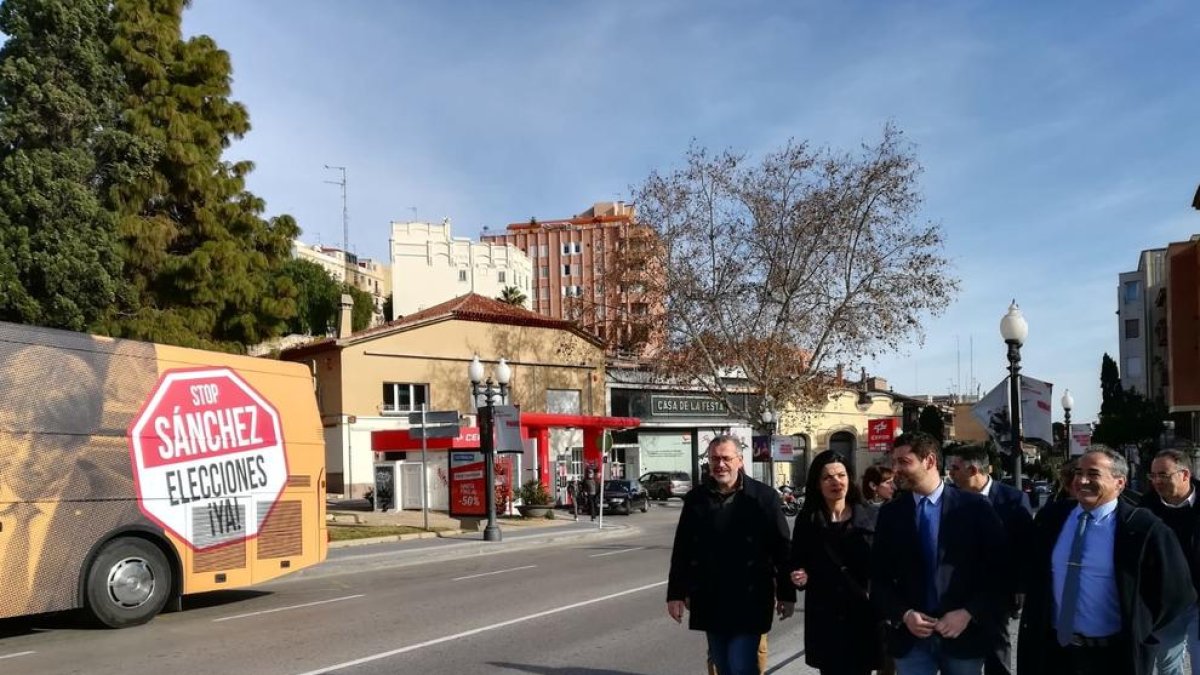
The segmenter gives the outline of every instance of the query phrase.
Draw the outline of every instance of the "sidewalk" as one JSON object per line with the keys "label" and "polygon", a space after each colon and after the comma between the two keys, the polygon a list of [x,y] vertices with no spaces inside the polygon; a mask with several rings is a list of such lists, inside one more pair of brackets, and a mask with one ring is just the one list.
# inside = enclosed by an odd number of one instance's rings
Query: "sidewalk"
{"label": "sidewalk", "polygon": [[[383,512],[371,511],[365,500],[327,501],[327,524],[332,525],[402,526],[425,528],[425,518],[421,510],[406,510]],[[330,542],[330,549],[372,544],[390,541],[405,541],[413,539],[448,538],[480,532],[486,524],[486,518],[465,518],[451,517],[447,512],[430,510],[428,514],[428,526],[431,531],[381,537]],[[555,509],[553,518],[524,519],[517,516],[499,516],[497,521],[502,529],[509,532],[529,532],[576,522],[572,512],[564,509]],[[589,521],[585,515],[579,522]]]}

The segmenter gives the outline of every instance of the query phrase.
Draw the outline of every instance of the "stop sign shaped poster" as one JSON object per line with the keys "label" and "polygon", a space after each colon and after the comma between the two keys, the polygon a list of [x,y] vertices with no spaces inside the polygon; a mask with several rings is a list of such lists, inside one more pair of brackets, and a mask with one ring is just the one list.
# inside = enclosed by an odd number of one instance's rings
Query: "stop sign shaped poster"
{"label": "stop sign shaped poster", "polygon": [[229,368],[170,370],[163,375],[128,432],[139,505],[145,515],[197,550],[237,543],[256,536],[287,482],[288,470],[278,410]]}

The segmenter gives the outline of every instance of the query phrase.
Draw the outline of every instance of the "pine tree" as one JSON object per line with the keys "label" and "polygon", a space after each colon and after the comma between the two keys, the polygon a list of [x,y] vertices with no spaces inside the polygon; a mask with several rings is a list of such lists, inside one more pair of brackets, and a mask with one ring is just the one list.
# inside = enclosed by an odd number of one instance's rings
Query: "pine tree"
{"label": "pine tree", "polygon": [[122,96],[120,70],[110,59],[109,45],[115,31],[107,0],[6,0],[0,8],[0,31],[8,37],[0,53],[0,320],[80,330],[92,329],[113,311],[124,290],[115,217],[107,202],[107,186],[125,178],[129,171],[126,154],[146,149],[115,127]]}
{"label": "pine tree", "polygon": [[183,40],[180,24],[187,0],[115,0],[116,35],[113,44],[129,91],[122,128],[150,142],[154,154],[146,172],[114,188],[128,277],[134,286],[134,305],[108,327],[116,334],[168,343],[235,350],[281,333],[295,310],[296,289],[282,269],[299,228],[290,216],[263,219],[264,202],[245,189],[245,178],[252,169],[252,163],[223,161],[223,150],[250,130],[248,113],[242,105],[231,100],[231,66],[229,56],[206,35]]}

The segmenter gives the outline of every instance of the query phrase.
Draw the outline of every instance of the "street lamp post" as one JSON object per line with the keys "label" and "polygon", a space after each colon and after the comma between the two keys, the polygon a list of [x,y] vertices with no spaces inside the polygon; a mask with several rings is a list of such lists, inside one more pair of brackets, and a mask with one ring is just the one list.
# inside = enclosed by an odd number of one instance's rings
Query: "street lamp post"
{"label": "street lamp post", "polygon": [[485,462],[485,497],[487,504],[487,523],[483,535],[484,541],[501,541],[502,537],[496,518],[495,491],[494,437],[493,414],[495,405],[506,403],[511,370],[504,359],[500,359],[494,371],[495,383],[490,376],[484,381],[484,368],[476,355],[468,367],[468,374],[472,387],[472,393],[479,415],[480,446]]}
{"label": "street lamp post", "polygon": [[1014,485],[1018,490],[1023,490],[1022,471],[1023,452],[1022,447],[1020,366],[1020,350],[1028,334],[1028,325],[1014,299],[1006,314],[1001,320],[1000,329],[1003,339],[1008,346],[1007,355],[1009,366],[1009,381],[1010,387],[1009,412],[1013,457]]}
{"label": "street lamp post", "polygon": [[768,461],[768,470],[767,483],[773,487],[775,483],[774,470],[773,445],[773,438],[776,429],[777,415],[769,406],[764,408],[760,416],[762,426],[766,433],[767,439]]}
{"label": "street lamp post", "polygon": [[1066,441],[1064,455],[1064,459],[1069,461],[1070,455],[1072,438],[1071,427],[1071,411],[1073,408],[1073,399],[1070,393],[1069,389],[1065,389],[1061,401],[1064,412],[1064,425]]}

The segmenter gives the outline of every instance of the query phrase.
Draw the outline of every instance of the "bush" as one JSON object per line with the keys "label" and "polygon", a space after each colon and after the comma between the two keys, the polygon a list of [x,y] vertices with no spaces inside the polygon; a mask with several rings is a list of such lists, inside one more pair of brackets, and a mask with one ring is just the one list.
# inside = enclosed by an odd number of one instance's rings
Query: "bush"
{"label": "bush", "polygon": [[553,503],[553,499],[544,486],[536,479],[532,479],[523,483],[518,492],[518,496],[524,505],[548,505]]}

